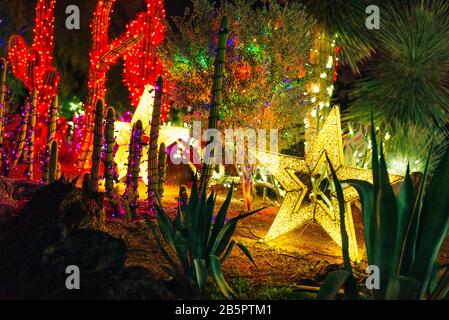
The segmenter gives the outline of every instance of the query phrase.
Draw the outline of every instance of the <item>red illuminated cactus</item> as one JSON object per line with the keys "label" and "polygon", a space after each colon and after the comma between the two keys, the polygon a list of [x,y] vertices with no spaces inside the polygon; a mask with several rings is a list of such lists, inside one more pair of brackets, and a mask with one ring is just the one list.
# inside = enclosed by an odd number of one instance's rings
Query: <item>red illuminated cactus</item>
{"label": "red illuminated cactus", "polygon": [[53,95],[57,94],[57,89],[59,81],[59,74],[53,66],[54,32],[54,11],[56,0],[37,0],[33,42],[29,47],[20,35],[15,35],[10,38],[8,44],[8,56],[13,74],[24,83],[26,88],[30,91],[36,90],[37,96],[36,124],[35,149],[39,150],[41,145],[45,144],[46,130],[46,119]]}
{"label": "red illuminated cactus", "polygon": [[[165,15],[165,11],[163,7],[163,1],[147,1],[147,13],[142,15],[144,30],[144,39],[131,49],[124,57],[124,83],[129,89],[133,106],[137,108],[141,97],[144,91],[144,87],[149,84],[154,85],[159,76],[164,76],[163,66],[159,58],[155,52],[155,48],[162,42],[165,29],[163,22]],[[165,122],[168,109],[168,104],[163,104],[162,109],[161,120]]]}
{"label": "red illuminated cactus", "polygon": [[82,149],[79,159],[81,168],[89,168],[92,152],[94,105],[98,99],[104,100],[106,95],[106,76],[111,66],[115,64],[122,57],[125,61],[125,82],[130,90],[134,105],[138,106],[136,102],[143,91],[145,85],[154,83],[158,75],[163,71],[154,53],[154,48],[162,41],[165,28],[163,21],[165,14],[163,7],[163,0],[147,0],[147,11],[139,14],[137,18],[128,24],[124,33],[114,40],[110,41],[108,34],[110,16],[115,0],[99,0],[97,5],[91,26],[93,41],[92,50],[90,54],[90,64],[88,86],[88,98],[85,107],[86,116],[83,125],[83,134]]}

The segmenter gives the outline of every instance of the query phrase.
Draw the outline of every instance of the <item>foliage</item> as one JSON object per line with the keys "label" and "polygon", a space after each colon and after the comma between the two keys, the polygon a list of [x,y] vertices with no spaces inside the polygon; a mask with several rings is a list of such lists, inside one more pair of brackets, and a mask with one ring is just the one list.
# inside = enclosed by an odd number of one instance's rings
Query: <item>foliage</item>
{"label": "foliage", "polygon": [[445,124],[449,113],[449,82],[447,76],[447,71],[449,67],[449,59],[447,55],[449,48],[449,4],[445,1],[430,1],[426,0],[417,2],[413,1],[409,4],[397,1],[382,8],[382,27],[373,34],[377,52],[376,57],[369,63],[367,76],[356,82],[355,87],[352,93],[353,102],[349,110],[350,118],[368,124],[372,110],[376,123],[389,130],[392,135],[404,128],[415,125],[420,128],[431,129]]}
{"label": "foliage", "polygon": [[373,4],[377,1],[353,0],[303,0],[307,11],[316,19],[319,31],[323,35],[331,38],[336,34],[337,44],[342,50],[342,60],[350,66],[354,71],[358,72],[359,68],[358,64],[372,55],[374,51],[369,32],[365,25],[364,17],[366,17],[365,11],[368,6]]}
{"label": "foliage", "polygon": [[[379,150],[376,140],[374,130],[372,130],[372,161],[373,183],[355,180],[341,181],[354,187],[361,196],[365,242],[367,250],[368,264],[378,266],[380,271],[380,289],[374,291],[372,296],[376,299],[444,299],[449,291],[449,274],[447,266],[440,266],[437,260],[438,254],[449,229],[449,203],[445,183],[449,177],[449,151],[445,154],[428,184],[428,167],[430,155],[418,189],[416,191],[408,169],[397,197],[389,181],[382,145]],[[344,286],[346,298],[353,299],[358,297],[349,259],[345,252],[349,248],[344,239],[345,230],[344,219],[345,214],[343,194],[337,190],[342,188],[331,165],[340,206],[340,215],[342,227],[343,253],[345,264],[345,271],[339,271],[329,274],[317,298],[332,298],[340,287]],[[441,277],[440,271],[444,271]]]}
{"label": "foliage", "polygon": [[226,57],[223,105],[220,111],[220,128],[237,127],[277,128],[282,132],[297,132],[303,123],[304,115],[301,107],[304,102],[304,82],[312,40],[313,22],[305,13],[301,5],[293,3],[284,6],[275,1],[265,1],[262,7],[254,7],[255,1],[236,0],[217,3],[206,0],[194,0],[192,9],[185,12],[184,16],[174,18],[174,29],[169,34],[163,50],[164,62],[169,69],[176,86],[173,92],[176,107],[190,110],[190,118],[206,120],[204,113],[210,106],[210,91],[215,57],[217,53],[217,37],[220,21],[223,16],[228,16],[230,21],[230,32]]}
{"label": "foliage", "polygon": [[[232,285],[239,299],[244,300],[264,300],[268,301],[279,300],[311,300],[316,294],[299,290],[293,286],[275,286],[268,284],[260,286],[255,286],[250,279],[239,277],[232,281]],[[213,291],[209,293],[209,295],[211,300],[221,300],[222,296],[219,292]]]}
{"label": "foliage", "polygon": [[[164,248],[155,226],[151,219],[147,217],[147,223],[157,239],[162,253],[171,266],[166,272],[176,278],[181,279],[186,277],[197,284],[198,288],[202,291],[206,288],[210,272],[224,297],[230,298],[237,296],[225,280],[221,267],[231,253],[236,244],[254,265],[255,263],[248,250],[241,241],[233,240],[232,237],[240,220],[254,214],[259,211],[239,215],[228,220],[227,216],[232,197],[232,187],[218,213],[214,216],[217,193],[214,191],[207,197],[205,188],[199,185],[196,178],[192,187],[190,198],[187,198],[185,187],[181,187],[178,206],[175,219],[171,219],[161,206],[157,204],[157,220],[161,234],[175,255],[174,257]],[[181,267],[175,262],[175,256]],[[200,195],[198,189],[202,190]]]}
{"label": "foliage", "polygon": [[[433,173],[447,148],[446,138],[448,133],[444,131],[437,131],[434,135],[434,144],[428,137],[428,130],[412,125],[406,128],[400,129],[393,135],[389,132],[378,126],[375,127],[376,135],[378,140],[382,140],[382,145],[384,149],[388,170],[390,173],[402,175],[409,166],[411,173],[423,172],[426,165],[426,160],[430,152],[433,154],[429,166],[429,173]],[[354,167],[367,168],[371,168],[371,140],[370,135],[371,125],[356,125],[350,121],[346,130],[344,142],[346,164]]]}

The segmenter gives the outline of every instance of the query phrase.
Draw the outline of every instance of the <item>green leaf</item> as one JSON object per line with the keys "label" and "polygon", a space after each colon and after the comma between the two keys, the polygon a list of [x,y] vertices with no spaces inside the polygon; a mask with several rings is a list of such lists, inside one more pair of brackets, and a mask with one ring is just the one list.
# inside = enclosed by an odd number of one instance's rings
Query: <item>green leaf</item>
{"label": "green leaf", "polygon": [[392,277],[398,272],[399,258],[399,250],[396,248],[401,245],[395,242],[398,228],[398,212],[396,198],[392,187],[390,183],[382,146],[381,145],[380,164],[380,185],[377,202],[378,203],[376,217],[378,224],[379,237],[380,241],[375,243],[376,247],[378,260],[378,265],[381,271],[381,288],[378,293],[381,295],[385,295],[388,278]]}
{"label": "green leaf", "polygon": [[449,292],[449,268],[447,267],[446,267],[444,272],[438,283],[437,287],[436,287],[431,296],[432,301],[433,300],[441,300],[445,299]]}
{"label": "green leaf", "polygon": [[240,248],[240,249],[247,257],[253,264],[257,269],[258,267],[253,258],[251,254],[245,245],[240,241],[236,241],[237,246]]}
{"label": "green leaf", "polygon": [[227,248],[225,253],[221,259],[221,263],[223,264],[227,259],[230,255],[233,249],[235,244],[235,240],[232,240],[229,244]]}
{"label": "green leaf", "polygon": [[422,283],[420,294],[420,298],[424,297],[431,278],[432,270],[443,242],[446,237],[449,226],[449,197],[444,196],[447,192],[447,182],[449,179],[449,150],[448,150],[439,165],[431,181],[424,200],[422,211],[425,218],[422,222],[423,226],[421,237],[417,250],[416,261],[420,263],[415,263],[413,271],[413,277]]}
{"label": "green leaf", "polygon": [[203,291],[207,283],[208,274],[206,266],[206,261],[203,259],[194,259],[194,263],[197,283],[200,290]]}
{"label": "green leaf", "polygon": [[338,200],[340,216],[340,228],[342,243],[342,250],[344,265],[346,271],[352,274],[352,268],[349,253],[349,241],[348,235],[346,230],[345,211],[345,201],[344,197],[343,190],[340,183],[336,173],[330,160],[326,152],[326,158],[329,165],[332,177],[335,187]]}
{"label": "green leaf", "polygon": [[175,250],[176,249],[173,237],[173,226],[172,222],[168,216],[162,211],[164,210],[157,205],[156,204],[157,212],[158,210],[156,217],[162,234],[164,238],[173,250]]}
{"label": "green leaf", "polygon": [[408,165],[404,180],[402,184],[398,199],[397,198],[398,208],[398,226],[396,238],[396,251],[395,256],[399,256],[399,264],[397,272],[404,275],[408,274],[400,271],[405,271],[401,266],[407,266],[412,265],[413,261],[407,261],[410,257],[410,252],[406,252],[406,254],[401,254],[405,250],[409,249],[405,247],[406,245],[406,238],[409,226],[412,221],[414,204],[416,197],[414,187],[410,175],[410,170]]}
{"label": "green leaf", "polygon": [[218,256],[221,256],[224,251],[227,247],[236,229],[237,223],[237,221],[229,221],[229,222],[225,224],[225,225],[220,232],[211,250],[211,254]]}
{"label": "green leaf", "polygon": [[413,266],[415,262],[416,252],[419,242],[422,231],[422,209],[427,180],[434,142],[432,137],[431,146],[418,192],[414,205],[412,217],[409,224],[404,245],[402,252],[401,262],[402,264],[401,270],[403,275],[409,275],[412,271]]}
{"label": "green leaf", "polygon": [[231,201],[232,200],[233,188],[231,188],[225,200],[219,210],[216,216],[215,222],[208,243],[207,254],[210,254],[213,246],[215,243],[218,235],[222,229],[225,223]]}
{"label": "green leaf", "polygon": [[356,189],[359,195],[362,206],[362,216],[364,228],[364,236],[367,253],[368,260],[369,264],[374,264],[374,250],[375,241],[374,236],[375,232],[374,227],[374,219],[375,203],[374,198],[373,185],[367,181],[351,180],[346,180],[342,182],[348,184]]}
{"label": "green leaf", "polygon": [[224,296],[228,299],[232,299],[236,297],[236,295],[232,289],[228,284],[225,279],[221,268],[221,263],[220,259],[216,256],[214,255],[210,255],[210,262],[213,276],[218,287]]}
{"label": "green leaf", "polygon": [[165,258],[172,268],[173,272],[172,273],[179,275],[181,274],[179,269],[177,265],[165,249],[159,236],[156,230],[156,228],[154,224],[149,217],[145,216],[145,219],[148,227],[149,227],[153,234],[156,240],[158,247],[162,254],[164,258]]}
{"label": "green leaf", "polygon": [[395,277],[391,278],[387,285],[387,289],[385,295],[385,300],[416,300],[419,292],[420,283],[414,279],[407,277],[400,276],[402,277]]}
{"label": "green leaf", "polygon": [[334,300],[338,294],[339,290],[343,288],[345,284],[351,276],[351,273],[343,270],[334,271],[329,273],[324,282],[321,286],[316,298],[318,300]]}

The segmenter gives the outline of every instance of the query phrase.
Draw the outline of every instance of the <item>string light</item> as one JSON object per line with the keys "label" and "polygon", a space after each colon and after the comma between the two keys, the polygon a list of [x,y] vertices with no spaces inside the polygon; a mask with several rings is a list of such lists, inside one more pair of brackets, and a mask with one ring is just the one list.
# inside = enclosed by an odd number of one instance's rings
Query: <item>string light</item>
{"label": "string light", "polygon": [[[341,124],[339,108],[335,107],[331,111],[310,147],[304,158],[295,157],[261,151],[252,151],[262,165],[266,166],[287,192],[281,207],[270,229],[263,240],[270,241],[299,227],[309,220],[316,220],[336,243],[341,246],[340,220],[338,216],[338,200],[333,192],[330,197],[329,204],[314,195],[313,179],[321,174],[322,168],[326,166],[327,177],[330,177],[329,169],[326,165],[326,153],[329,158],[340,180],[356,179],[366,181],[372,181],[372,171],[346,166],[343,159],[343,147],[341,129]],[[358,194],[355,189],[347,185],[343,185],[346,212],[345,219],[349,242],[349,250],[351,258],[356,261],[360,259],[358,250],[351,208],[351,202],[358,198]],[[390,175],[390,180],[393,184],[403,178],[399,176]]]}
{"label": "string light", "polygon": [[[45,143],[47,132],[47,125],[48,112],[53,96],[56,94],[60,78],[59,74],[53,66],[54,34],[54,12],[56,0],[38,0],[35,9],[36,13],[35,24],[33,30],[33,41],[29,48],[22,37],[18,35],[12,36],[9,41],[7,50],[11,68],[15,76],[21,80],[30,92],[36,89],[37,95],[36,124],[35,131],[35,150],[40,151]],[[61,141],[61,134],[57,131],[57,137],[59,144]]]}
{"label": "string light", "polygon": [[[137,18],[128,24],[124,33],[110,42],[108,34],[109,24],[113,6],[116,0],[99,0],[97,5],[91,26],[93,41],[92,49],[90,53],[90,64],[88,80],[88,98],[85,107],[85,119],[83,125],[83,132],[82,151],[79,158],[81,166],[88,169],[90,162],[93,135],[94,113],[94,106],[98,99],[104,99],[106,95],[106,77],[109,70],[121,57],[125,60],[124,81],[129,89],[134,106],[136,107],[144,89],[145,85],[154,83],[156,78],[163,73],[161,64],[154,50],[162,41],[166,28],[163,22],[165,15],[162,0],[146,0],[147,6],[146,11],[139,14]],[[164,105],[164,113],[169,107]]]}

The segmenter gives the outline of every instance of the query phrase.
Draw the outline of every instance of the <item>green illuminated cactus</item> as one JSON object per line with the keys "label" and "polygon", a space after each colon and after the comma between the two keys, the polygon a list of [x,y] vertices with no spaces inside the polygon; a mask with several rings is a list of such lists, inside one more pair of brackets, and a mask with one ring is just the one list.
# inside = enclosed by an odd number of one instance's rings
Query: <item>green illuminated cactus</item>
{"label": "green illuminated cactus", "polygon": [[[215,67],[211,97],[211,102],[208,125],[208,129],[218,129],[219,111],[222,104],[223,96],[223,88],[224,68],[226,53],[229,29],[229,21],[228,17],[223,17],[218,38],[218,49],[215,63]],[[212,173],[213,165],[209,159],[213,159],[213,154],[209,155],[206,155],[206,160],[203,165],[200,183],[200,189],[207,187],[210,177]],[[209,144],[213,142],[213,136],[207,143]]]}
{"label": "green illuminated cactus", "polygon": [[29,121],[28,128],[30,135],[28,143],[28,161],[27,178],[32,181],[34,177],[34,164],[35,152],[34,147],[36,119],[37,107],[37,93],[35,89],[32,91],[31,102],[31,108],[29,117]]}
{"label": "green illuminated cactus", "polygon": [[57,180],[61,179],[62,175],[62,166],[60,162],[57,163],[56,172],[56,180]]}
{"label": "green illuminated cactus", "polygon": [[105,169],[105,189],[107,194],[109,194],[113,191],[114,185],[114,174],[113,169],[114,167],[113,150],[115,142],[115,138],[114,134],[115,130],[115,112],[114,108],[110,107],[107,110],[106,119],[105,138],[106,136],[105,155],[104,165]]}
{"label": "green illuminated cactus", "polygon": [[164,191],[164,185],[166,177],[166,166],[167,164],[166,159],[167,161],[166,147],[164,143],[161,143],[159,148],[159,152],[158,161],[159,167],[158,176],[159,178],[157,192],[158,190],[158,195],[162,198]]}
{"label": "green illuminated cactus", "polygon": [[26,106],[22,116],[20,119],[20,122],[18,131],[18,135],[16,141],[15,146],[12,157],[11,168],[12,169],[16,167],[21,156],[22,155],[26,139],[27,130],[28,126],[28,120],[30,112],[30,106]]}
{"label": "green illuminated cactus", "polygon": [[57,117],[58,103],[58,96],[54,95],[52,99],[52,102],[49,111],[47,123],[48,128],[47,129],[47,143],[50,143],[55,137]]}
{"label": "green illuminated cactus", "polygon": [[156,91],[152,117],[151,123],[150,140],[150,145],[148,151],[148,205],[150,213],[155,212],[155,205],[157,202],[157,197],[158,187],[160,180],[159,176],[158,155],[158,142],[160,126],[161,110],[162,105],[163,87],[163,81],[162,77],[158,77],[156,85]]}
{"label": "green illuminated cactus", "polygon": [[103,136],[104,104],[103,100],[99,99],[96,105],[95,117],[94,138],[94,142],[92,159],[91,176],[92,181],[93,185],[93,192],[98,192],[98,185],[100,170],[101,152],[103,145]]}
{"label": "green illuminated cactus", "polygon": [[49,170],[48,177],[49,175],[48,181],[49,183],[53,183],[57,178],[57,174],[58,154],[58,145],[56,140],[53,140],[50,144],[50,148],[49,167],[48,172]]}
{"label": "green illuminated cactus", "polygon": [[138,190],[138,185],[140,174],[140,166],[142,154],[142,150],[143,144],[142,139],[143,127],[142,123],[139,119],[134,125],[132,131],[130,144],[129,148],[128,169],[126,181],[126,185],[125,198],[129,200],[129,214],[126,218],[137,217],[137,211],[139,195]]}
{"label": "green illuminated cactus", "polygon": [[7,64],[6,60],[4,58],[0,58],[0,73],[1,71],[0,78],[0,167],[2,167],[2,159],[3,153],[2,149],[3,141],[3,121],[5,105],[4,106],[6,91],[6,82]]}

